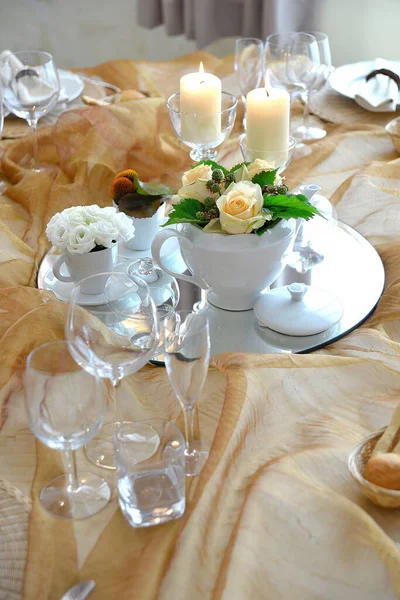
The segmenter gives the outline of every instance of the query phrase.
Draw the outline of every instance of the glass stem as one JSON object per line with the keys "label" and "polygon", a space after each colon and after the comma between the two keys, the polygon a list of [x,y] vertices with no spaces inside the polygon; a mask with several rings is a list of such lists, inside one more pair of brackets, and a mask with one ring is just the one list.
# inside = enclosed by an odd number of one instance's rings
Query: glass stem
{"label": "glass stem", "polygon": [[185,434],[186,440],[186,453],[190,455],[194,453],[194,412],[195,410],[193,406],[192,408],[185,408],[184,411]]}
{"label": "glass stem", "polygon": [[116,419],[119,427],[122,425],[123,421],[122,412],[120,403],[118,395],[118,389],[120,385],[121,380],[116,378],[115,378],[111,380],[113,387],[113,397],[115,409]]}
{"label": "glass stem", "polygon": [[67,473],[69,481],[69,490],[73,492],[78,489],[78,481],[77,472],[76,457],[75,452],[71,449],[70,445],[67,445],[64,450],[64,454],[66,462],[67,468]]}
{"label": "glass stem", "polygon": [[309,99],[310,93],[308,89],[304,94],[304,102],[303,121],[303,125],[307,131],[309,127],[309,113],[310,115],[309,108]]}
{"label": "glass stem", "polygon": [[36,118],[30,118],[29,121],[29,125],[31,129],[33,136],[33,155],[34,169],[37,169],[39,165],[38,147],[37,132],[36,134],[38,119]]}
{"label": "glass stem", "polygon": [[243,120],[242,122],[243,126],[245,132],[246,130],[246,96],[244,95],[242,95],[242,99],[244,111],[243,114]]}

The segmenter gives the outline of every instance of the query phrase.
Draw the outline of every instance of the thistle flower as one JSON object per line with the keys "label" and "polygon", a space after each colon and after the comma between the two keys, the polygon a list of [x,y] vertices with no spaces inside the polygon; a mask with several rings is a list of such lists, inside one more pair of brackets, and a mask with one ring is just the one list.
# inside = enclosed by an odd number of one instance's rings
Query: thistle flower
{"label": "thistle flower", "polygon": [[138,174],[132,169],[127,169],[120,172],[115,176],[115,179],[121,177],[125,177],[129,179],[132,183],[135,183],[137,178],[138,178]]}
{"label": "thistle flower", "polygon": [[111,195],[114,200],[118,200],[124,196],[129,193],[135,193],[136,187],[132,181],[126,177],[122,176],[120,177],[116,177],[113,182],[111,189]]}

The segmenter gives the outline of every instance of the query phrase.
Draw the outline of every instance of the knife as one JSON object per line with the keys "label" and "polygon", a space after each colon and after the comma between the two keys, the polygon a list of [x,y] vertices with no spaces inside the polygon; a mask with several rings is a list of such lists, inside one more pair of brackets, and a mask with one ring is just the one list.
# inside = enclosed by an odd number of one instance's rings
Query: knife
{"label": "knife", "polygon": [[88,596],[94,589],[96,585],[94,580],[86,580],[74,586],[64,594],[60,600],[85,600]]}

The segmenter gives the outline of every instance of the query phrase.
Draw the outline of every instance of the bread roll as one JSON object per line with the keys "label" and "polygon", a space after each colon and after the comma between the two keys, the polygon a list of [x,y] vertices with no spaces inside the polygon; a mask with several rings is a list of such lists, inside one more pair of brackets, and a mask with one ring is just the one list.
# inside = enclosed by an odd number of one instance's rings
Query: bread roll
{"label": "bread roll", "polygon": [[364,473],[364,478],[376,485],[391,490],[400,490],[400,457],[398,454],[390,453],[382,453],[375,456],[371,456],[367,463]]}

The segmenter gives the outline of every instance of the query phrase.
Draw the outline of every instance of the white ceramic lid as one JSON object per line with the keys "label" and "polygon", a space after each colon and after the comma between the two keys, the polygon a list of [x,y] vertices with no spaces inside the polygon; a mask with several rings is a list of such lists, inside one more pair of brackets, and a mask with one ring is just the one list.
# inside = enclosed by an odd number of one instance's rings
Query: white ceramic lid
{"label": "white ceramic lid", "polygon": [[255,315],[261,326],[267,327],[280,333],[293,336],[304,336],[317,334],[330,328],[340,320],[343,314],[342,306],[338,299],[330,293],[318,288],[311,287],[303,283],[293,283],[288,286],[284,286],[270,290],[258,298],[254,307]]}

